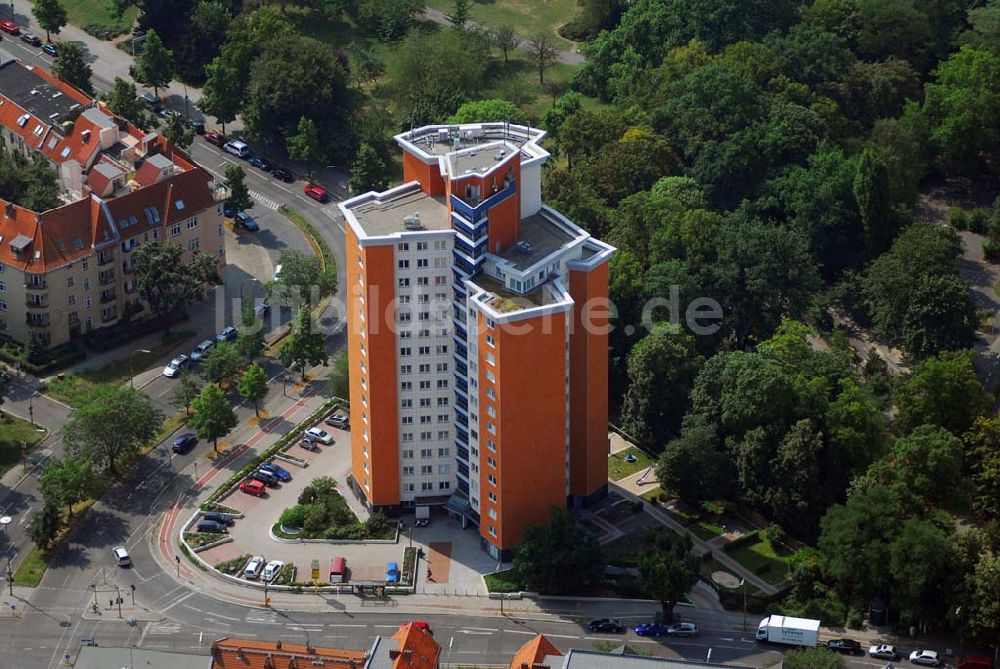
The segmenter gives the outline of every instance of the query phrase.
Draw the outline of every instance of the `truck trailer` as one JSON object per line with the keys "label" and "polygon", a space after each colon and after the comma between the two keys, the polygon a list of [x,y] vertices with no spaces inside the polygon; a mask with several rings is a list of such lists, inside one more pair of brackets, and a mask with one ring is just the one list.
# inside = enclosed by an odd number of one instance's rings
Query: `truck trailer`
{"label": "truck trailer", "polygon": [[790,617],[779,615],[771,615],[760,621],[756,635],[756,641],[803,647],[815,647],[818,642],[820,621],[816,620]]}

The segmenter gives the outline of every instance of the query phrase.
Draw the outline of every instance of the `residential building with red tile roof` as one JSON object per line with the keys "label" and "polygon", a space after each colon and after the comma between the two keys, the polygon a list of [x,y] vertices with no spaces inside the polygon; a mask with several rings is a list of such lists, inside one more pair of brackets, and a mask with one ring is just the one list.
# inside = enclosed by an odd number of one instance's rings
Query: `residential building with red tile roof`
{"label": "residential building with red tile roof", "polygon": [[534,669],[538,667],[548,666],[545,659],[548,656],[561,656],[562,654],[552,643],[549,639],[542,634],[538,634],[522,646],[514,655],[510,664],[510,669]]}
{"label": "residential building with red tile roof", "polygon": [[397,632],[387,639],[381,636],[377,637],[367,656],[366,669],[438,669],[440,657],[441,648],[426,625],[421,625],[411,622],[402,624]]}
{"label": "residential building with red tile roof", "polygon": [[143,307],[137,293],[130,256],[132,250],[147,240],[170,240],[190,252],[197,248],[216,256],[222,273],[225,257],[221,194],[212,176],[157,132],[147,132],[114,115],[104,105],[40,68],[21,63],[0,49],[0,149],[45,157],[58,172],[61,206],[39,213],[0,199],[0,338],[25,345],[34,338],[47,346],[59,345],[94,330],[115,325],[125,315],[142,314]]}
{"label": "residential building with red tile roof", "polygon": [[212,669],[303,669],[315,667],[329,669],[363,669],[365,665],[366,652],[333,648],[316,647],[285,643],[281,640],[273,641],[264,641],[224,638],[212,644]]}

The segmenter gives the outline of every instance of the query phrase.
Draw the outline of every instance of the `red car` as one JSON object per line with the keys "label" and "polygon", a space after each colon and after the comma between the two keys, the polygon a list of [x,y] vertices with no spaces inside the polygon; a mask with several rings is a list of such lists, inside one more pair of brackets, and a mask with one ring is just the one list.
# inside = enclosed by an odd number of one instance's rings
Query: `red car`
{"label": "red car", "polygon": [[221,147],[227,142],[226,137],[222,133],[211,131],[205,131],[203,135],[206,141],[216,146]]}
{"label": "red car", "polygon": [[263,496],[266,492],[266,488],[264,483],[260,481],[252,479],[245,479],[239,483],[239,489],[245,493],[256,496]]}
{"label": "red car", "polygon": [[959,669],[992,669],[992,658],[985,656],[967,656],[959,659],[957,665]]}
{"label": "red car", "polygon": [[309,184],[304,187],[304,194],[321,203],[327,202],[329,198],[327,191],[321,186],[313,184]]}
{"label": "red car", "polygon": [[20,35],[20,28],[14,21],[10,20],[0,21],[0,30],[15,36]]}

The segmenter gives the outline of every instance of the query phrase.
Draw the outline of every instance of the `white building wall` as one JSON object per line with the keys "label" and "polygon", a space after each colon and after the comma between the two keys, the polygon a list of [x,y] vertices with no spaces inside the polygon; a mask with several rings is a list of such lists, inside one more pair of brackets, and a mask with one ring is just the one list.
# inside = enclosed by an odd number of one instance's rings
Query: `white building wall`
{"label": "white building wall", "polygon": [[542,205],[541,186],[541,161],[532,161],[527,164],[522,163],[520,174],[521,182],[520,186],[521,210],[521,217],[525,218],[538,212]]}

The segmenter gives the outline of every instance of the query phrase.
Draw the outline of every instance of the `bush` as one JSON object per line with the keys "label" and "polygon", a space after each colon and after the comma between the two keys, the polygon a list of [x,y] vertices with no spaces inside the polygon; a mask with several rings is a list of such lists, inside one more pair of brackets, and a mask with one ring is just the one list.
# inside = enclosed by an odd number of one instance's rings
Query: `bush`
{"label": "bush", "polygon": [[862,612],[857,609],[853,608],[848,610],[846,618],[846,626],[851,629],[862,629],[864,625],[864,620]]}
{"label": "bush", "polygon": [[969,226],[969,217],[967,213],[964,209],[957,207],[951,207],[948,212],[948,221],[951,226],[958,230],[967,230]]}
{"label": "bush", "polygon": [[377,511],[369,516],[364,525],[365,532],[368,537],[374,537],[382,535],[388,528],[388,520],[383,512]]}
{"label": "bush", "polygon": [[328,515],[326,509],[320,504],[310,504],[304,506],[303,527],[307,532],[312,533],[322,532],[328,526]]}
{"label": "bush", "polygon": [[279,524],[284,527],[291,528],[303,528],[304,525],[307,507],[300,504],[294,506],[286,509],[282,513],[279,519]]}
{"label": "bush", "polygon": [[[90,35],[105,41],[110,40],[128,31],[128,26],[121,24],[110,25],[92,22],[87,24],[82,28]],[[129,50],[131,53],[131,43],[129,40]]]}
{"label": "bush", "polygon": [[345,525],[337,525],[327,528],[323,535],[324,539],[335,540],[363,540],[365,537],[365,526],[358,522]]}
{"label": "bush", "polygon": [[985,240],[982,244],[983,253],[986,260],[992,263],[1000,262],[1000,241]]}
{"label": "bush", "polygon": [[985,234],[989,226],[991,214],[989,209],[983,208],[975,208],[968,212],[968,229],[973,232],[980,234]]}
{"label": "bush", "polygon": [[784,541],[785,533],[781,527],[775,524],[770,524],[761,531],[761,536],[774,548],[775,548]]}
{"label": "bush", "polygon": [[308,504],[319,503],[325,498],[336,492],[336,483],[332,478],[324,476],[315,479],[301,491],[298,501],[299,504]]}

